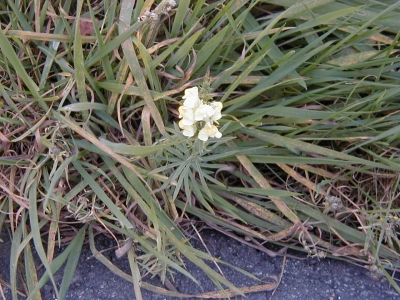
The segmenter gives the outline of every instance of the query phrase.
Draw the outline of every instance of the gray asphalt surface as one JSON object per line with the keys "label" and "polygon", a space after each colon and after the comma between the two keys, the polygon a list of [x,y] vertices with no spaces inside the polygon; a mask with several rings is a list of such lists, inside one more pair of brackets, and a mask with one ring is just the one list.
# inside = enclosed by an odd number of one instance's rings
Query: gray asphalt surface
{"label": "gray asphalt surface", "polygon": [[[400,299],[400,295],[392,288],[384,277],[376,279],[371,275],[369,270],[342,261],[327,259],[305,258],[304,254],[295,254],[304,259],[287,258],[281,282],[275,292],[270,291],[247,294],[247,298],[239,296],[230,299],[264,300],[268,299],[325,300],[383,300]],[[67,295],[67,299],[135,299],[133,285],[109,271],[104,265],[92,257],[89,246],[85,244],[74,278]],[[215,256],[238,267],[242,268],[267,282],[273,282],[272,276],[279,277],[282,269],[283,257],[271,257],[264,253],[242,244],[215,231],[202,231],[202,237],[210,252]],[[218,290],[209,278],[195,266],[187,263],[188,271],[200,282],[201,287],[183,275],[175,274],[173,284],[180,293],[195,294]],[[2,234],[4,242],[0,244],[0,277],[3,291],[7,299],[11,299],[10,291],[4,283],[9,282],[9,253],[11,244],[7,236]],[[245,287],[263,284],[245,276],[225,266],[220,265],[223,274],[238,287]],[[117,260],[113,249],[102,253],[109,259],[127,273],[129,273],[129,265],[126,257]],[[174,300],[179,298],[170,297],[143,290],[143,300]],[[97,242],[97,250],[106,249],[116,246],[113,241],[105,237],[98,237]],[[53,288],[49,283],[41,290],[43,299],[56,299]],[[204,250],[204,246],[198,241],[192,239],[192,244],[199,249]],[[160,286],[159,280],[146,278],[145,281]],[[56,273],[55,278],[61,283],[62,273]]]}

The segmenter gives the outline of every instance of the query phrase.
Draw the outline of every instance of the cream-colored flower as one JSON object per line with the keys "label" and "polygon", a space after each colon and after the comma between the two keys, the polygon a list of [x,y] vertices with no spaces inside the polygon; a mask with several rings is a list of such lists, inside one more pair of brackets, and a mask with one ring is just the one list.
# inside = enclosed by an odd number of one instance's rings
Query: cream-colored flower
{"label": "cream-colored flower", "polygon": [[182,133],[183,133],[184,136],[191,137],[196,133],[197,129],[196,125],[187,125],[183,124],[183,120],[181,120],[178,124],[181,129],[183,129]]}
{"label": "cream-colored flower", "polygon": [[214,109],[214,113],[211,117],[212,122],[213,121],[217,121],[218,120],[222,117],[221,112],[223,106],[221,102],[213,102],[209,105]]}
{"label": "cream-colored flower", "polygon": [[206,105],[202,104],[195,110],[195,120],[198,121],[202,121],[209,122],[210,118],[214,115],[215,111],[210,105]]}
{"label": "cream-colored flower", "polygon": [[191,108],[195,110],[196,109],[200,106],[201,102],[201,101],[198,95],[198,87],[193,87],[185,90],[185,95],[181,98],[185,99],[185,100],[183,104],[186,108]]}
{"label": "cream-colored flower", "polygon": [[198,87],[191,87],[193,88],[186,89],[183,97],[184,101],[183,105],[179,107],[179,118],[181,119],[178,124],[185,136],[190,137],[194,136],[199,126],[205,126],[199,131],[198,138],[203,141],[207,141],[211,137],[219,138],[223,135],[218,130],[218,128],[212,124],[221,118],[221,111],[223,106],[221,102],[211,102],[210,104],[206,104],[199,98]]}
{"label": "cream-colored flower", "polygon": [[206,124],[203,129],[200,130],[198,136],[199,139],[203,141],[207,141],[210,137],[213,138],[213,137],[218,138],[219,138],[222,136],[221,132],[219,132],[217,127],[214,125],[212,125]]}
{"label": "cream-colored flower", "polygon": [[178,108],[179,114],[179,118],[183,119],[179,122],[182,123],[184,125],[189,126],[194,124],[195,122],[195,114],[193,108],[189,108],[184,106],[182,106]]}
{"label": "cream-colored flower", "polygon": [[182,118],[181,123],[182,125],[189,126],[193,125],[195,122],[195,112],[202,103],[198,95],[198,90],[197,86],[192,88],[188,89],[185,90],[185,96],[183,96],[184,101],[183,106],[179,107],[179,118]]}

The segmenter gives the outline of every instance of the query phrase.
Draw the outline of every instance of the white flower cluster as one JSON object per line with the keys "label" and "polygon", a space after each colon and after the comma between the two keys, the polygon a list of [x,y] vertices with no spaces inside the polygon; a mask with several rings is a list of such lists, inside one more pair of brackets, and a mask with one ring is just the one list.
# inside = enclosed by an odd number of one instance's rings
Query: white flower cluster
{"label": "white flower cluster", "polygon": [[179,127],[183,130],[183,134],[188,137],[194,136],[197,131],[199,125],[205,125],[198,133],[198,138],[203,141],[207,141],[211,137],[219,138],[223,135],[218,130],[218,128],[212,123],[215,122],[218,124],[217,120],[221,119],[221,110],[223,106],[221,102],[211,102],[210,104],[206,104],[199,98],[198,91],[198,87],[193,87],[185,90],[185,96],[183,96],[184,101],[183,105],[179,107],[179,116],[182,120],[179,121]]}

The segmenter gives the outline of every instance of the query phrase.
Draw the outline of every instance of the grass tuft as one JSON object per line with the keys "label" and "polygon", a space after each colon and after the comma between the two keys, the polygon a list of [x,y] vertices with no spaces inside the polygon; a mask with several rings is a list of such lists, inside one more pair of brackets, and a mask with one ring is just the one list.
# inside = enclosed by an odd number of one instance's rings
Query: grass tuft
{"label": "grass tuft", "polygon": [[[73,276],[83,243],[89,241],[93,254],[112,271],[132,283],[137,298],[141,299],[140,287],[178,297],[191,297],[174,291],[170,282],[172,271],[180,272],[197,282],[185,269],[184,261],[189,260],[202,269],[221,291],[202,294],[197,297],[229,297],[246,293],[252,289],[235,287],[206,262],[224,263],[192,247],[188,237],[201,227],[193,228],[195,223],[217,229],[259,249],[262,242],[271,242],[306,252],[310,256],[338,258],[358,264],[385,275],[399,293],[400,288],[391,275],[399,263],[400,172],[399,27],[400,1],[293,1],[179,1],[175,7],[168,1],[70,1],[23,1],[0,4],[0,187],[0,230],[6,227],[12,240],[10,283],[14,299],[18,298],[17,276],[22,273],[26,281],[24,293],[29,299],[41,299],[40,288],[50,279],[58,299],[64,299]],[[199,85],[203,99],[221,101],[224,107],[218,125],[224,137],[203,142],[183,136],[177,124],[184,89]],[[94,239],[101,232],[118,241],[117,256],[128,255],[132,275],[124,273],[96,250]],[[45,269],[44,276],[37,275],[32,254],[33,245]],[[170,290],[152,286],[141,280],[157,275]],[[53,275],[66,261],[62,282],[59,288]],[[273,290],[276,282],[256,287],[252,291]],[[69,245],[55,258],[55,249],[61,245]]]}

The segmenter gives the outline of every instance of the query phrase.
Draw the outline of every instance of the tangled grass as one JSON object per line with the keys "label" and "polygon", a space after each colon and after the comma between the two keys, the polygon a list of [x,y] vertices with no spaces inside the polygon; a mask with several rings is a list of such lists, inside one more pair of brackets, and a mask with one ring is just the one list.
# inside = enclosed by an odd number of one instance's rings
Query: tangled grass
{"label": "tangled grass", "polygon": [[[21,270],[26,282],[25,294],[31,299],[41,299],[40,288],[51,279],[58,299],[64,299],[75,270],[83,243],[88,241],[96,257],[117,274],[133,283],[137,299],[141,299],[140,288],[149,288],[169,295],[184,296],[175,292],[153,287],[136,275],[156,274],[167,283],[169,270],[179,271],[196,281],[184,268],[183,257],[201,268],[227,296],[244,293],[205,263],[216,259],[192,247],[188,238],[195,229],[208,225],[262,251],[264,242],[271,242],[319,257],[333,257],[353,262],[384,274],[396,289],[400,289],[390,274],[399,268],[399,226],[400,116],[399,1],[268,0],[238,1],[179,1],[175,7],[171,1],[81,1],[20,1],[0,2],[0,141],[0,230],[6,226],[12,240],[10,271],[13,296],[17,300],[17,275]],[[222,139],[212,138],[205,142],[183,136],[177,124],[184,89],[199,85],[203,96],[223,103],[223,116],[219,121]],[[117,255],[128,255],[133,276],[122,272],[95,249],[94,236],[102,232],[118,241]],[[39,279],[32,254],[33,244],[46,271]],[[61,286],[57,287],[53,274],[67,261]],[[63,253],[55,257],[54,253],[59,244],[69,245]]]}

